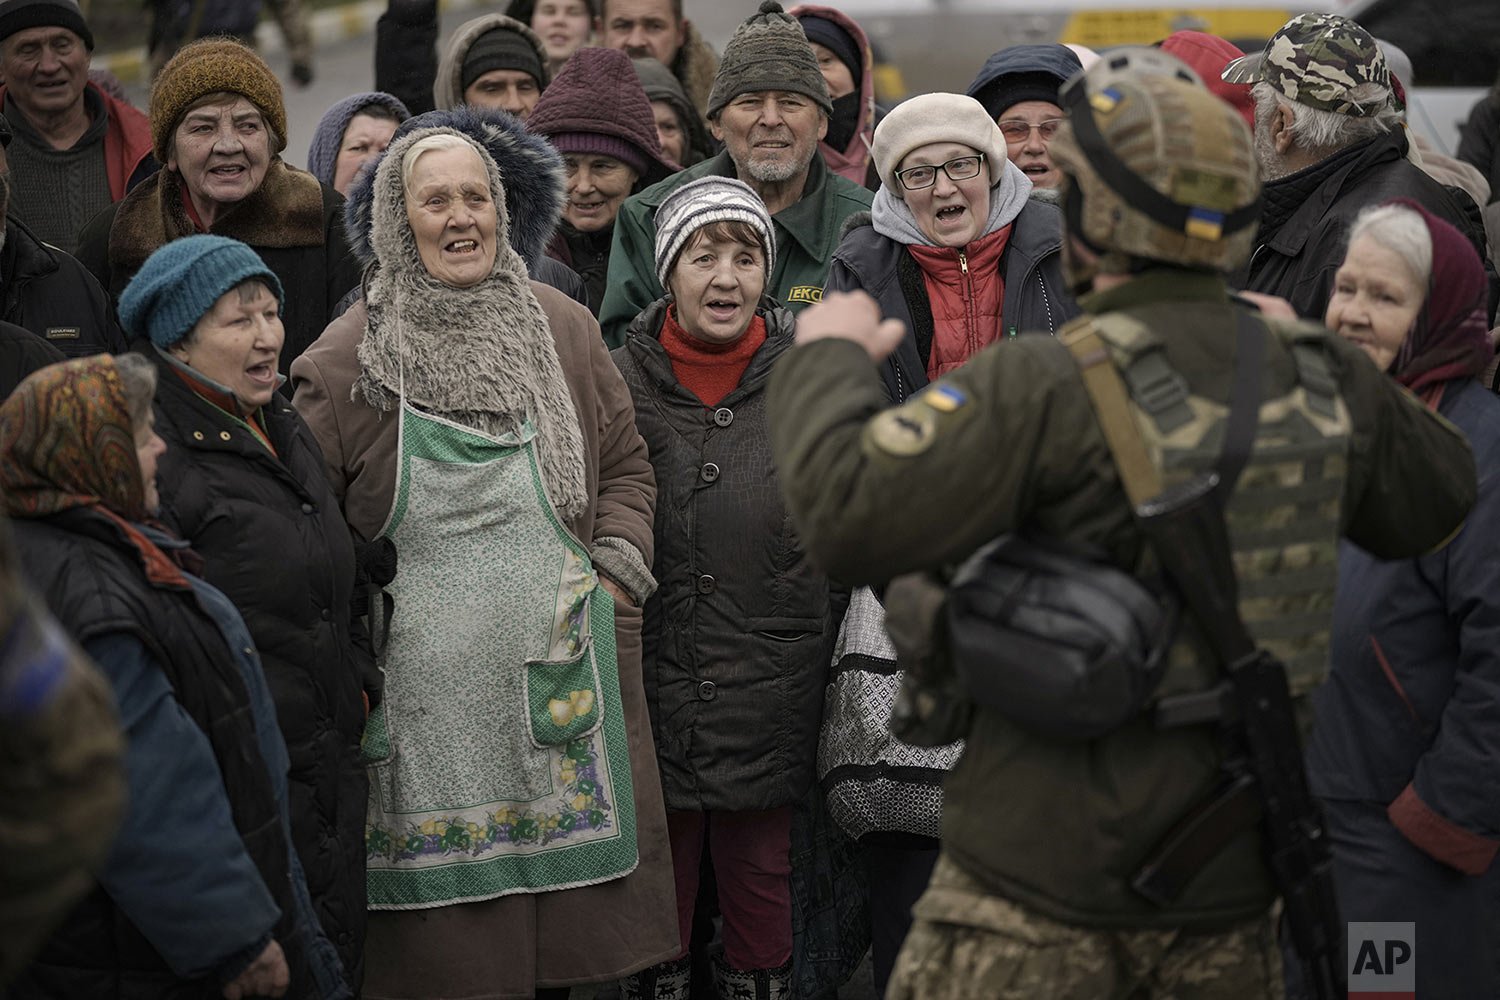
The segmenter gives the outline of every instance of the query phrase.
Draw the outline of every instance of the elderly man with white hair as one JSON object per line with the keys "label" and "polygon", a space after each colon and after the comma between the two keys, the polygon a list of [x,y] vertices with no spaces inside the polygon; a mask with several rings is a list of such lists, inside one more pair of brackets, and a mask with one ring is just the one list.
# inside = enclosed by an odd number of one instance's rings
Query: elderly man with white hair
{"label": "elderly man with white hair", "polygon": [[[1353,21],[1336,15],[1303,14],[1291,20],[1270,38],[1263,52],[1237,59],[1224,70],[1225,81],[1252,84],[1256,107],[1255,150],[1265,180],[1261,227],[1242,287],[1286,298],[1299,315],[1316,317],[1324,314],[1353,220],[1363,208],[1397,197],[1410,197],[1470,237],[1483,259],[1485,252],[1482,225],[1468,214],[1455,193],[1427,175],[1407,158],[1408,141],[1393,96],[1392,76],[1374,37]],[[1491,280],[1490,314],[1494,309],[1494,271],[1487,267]]]}

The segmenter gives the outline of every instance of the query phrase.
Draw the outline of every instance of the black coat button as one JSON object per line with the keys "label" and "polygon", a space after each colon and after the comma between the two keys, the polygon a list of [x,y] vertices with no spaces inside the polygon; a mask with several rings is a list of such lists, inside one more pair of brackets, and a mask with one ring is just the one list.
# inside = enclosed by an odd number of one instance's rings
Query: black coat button
{"label": "black coat button", "polygon": [[716,588],[716,579],[711,575],[705,574],[699,576],[696,583],[696,588],[699,594],[705,595],[713,593]]}
{"label": "black coat button", "polygon": [[305,514],[313,514],[316,509],[314,505],[310,503],[303,503],[301,506],[301,511]]}
{"label": "black coat button", "polygon": [[716,686],[714,682],[705,680],[700,683],[697,690],[698,696],[701,700],[708,701],[712,701],[716,696]]}
{"label": "black coat button", "polygon": [[719,467],[714,463],[710,462],[703,465],[700,474],[703,481],[707,483],[713,483],[719,478],[720,474]]}
{"label": "black coat button", "polygon": [[321,612],[321,616],[324,621],[328,621],[332,619],[332,614],[331,610],[324,608]]}
{"label": "black coat button", "polygon": [[728,408],[721,407],[716,409],[713,415],[713,420],[716,425],[720,427],[728,427],[734,420],[734,412]]}

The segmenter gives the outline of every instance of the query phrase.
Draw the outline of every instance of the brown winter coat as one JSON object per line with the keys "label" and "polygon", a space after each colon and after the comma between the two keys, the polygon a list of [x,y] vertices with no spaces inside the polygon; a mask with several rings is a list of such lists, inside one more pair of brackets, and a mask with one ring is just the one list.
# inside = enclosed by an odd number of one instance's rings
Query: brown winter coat
{"label": "brown winter coat", "polygon": [[[639,866],[624,878],[571,890],[505,896],[493,900],[421,910],[371,912],[366,951],[365,1000],[442,997],[482,1000],[531,997],[536,989],[610,980],[673,957],[680,950],[663,801],[642,684],[639,608],[617,607],[618,662],[635,797]],[[566,527],[587,544],[609,537],[626,540],[651,562],[655,485],[644,442],[636,429],[631,397],[586,309],[549,286],[530,283],[549,321],[562,370],[582,425],[590,506]],[[292,367],[296,406],[323,448],[330,479],[351,527],[365,540],[377,535],[391,506],[396,483],[397,413],[378,411],[351,395],[359,369],[355,351],[364,334],[366,311],[362,302],[331,323],[321,338]]]}

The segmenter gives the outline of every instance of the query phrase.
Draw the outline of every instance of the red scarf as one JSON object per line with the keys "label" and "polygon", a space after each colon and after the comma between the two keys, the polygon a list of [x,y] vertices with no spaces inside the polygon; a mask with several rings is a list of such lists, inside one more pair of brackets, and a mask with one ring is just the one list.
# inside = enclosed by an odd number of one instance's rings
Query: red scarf
{"label": "red scarf", "polygon": [[712,344],[696,338],[681,327],[676,318],[676,303],[668,307],[660,338],[679,383],[709,407],[716,406],[737,387],[752,358],[766,340],[765,319],[757,312],[745,333],[735,341],[725,344]]}

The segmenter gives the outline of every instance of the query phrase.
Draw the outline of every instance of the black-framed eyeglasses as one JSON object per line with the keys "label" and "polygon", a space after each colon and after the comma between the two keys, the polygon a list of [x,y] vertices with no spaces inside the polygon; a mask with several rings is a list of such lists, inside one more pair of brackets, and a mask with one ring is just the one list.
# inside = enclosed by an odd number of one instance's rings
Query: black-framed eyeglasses
{"label": "black-framed eyeglasses", "polygon": [[954,182],[970,179],[978,175],[985,159],[984,154],[977,153],[954,158],[938,165],[920,165],[896,171],[895,175],[905,190],[919,190],[934,186],[939,169]]}
{"label": "black-framed eyeglasses", "polygon": [[1051,141],[1060,126],[1066,119],[1062,118],[1053,118],[1034,124],[1018,119],[1001,120],[997,124],[1008,144],[1027,140],[1032,130],[1039,131],[1043,142]]}

